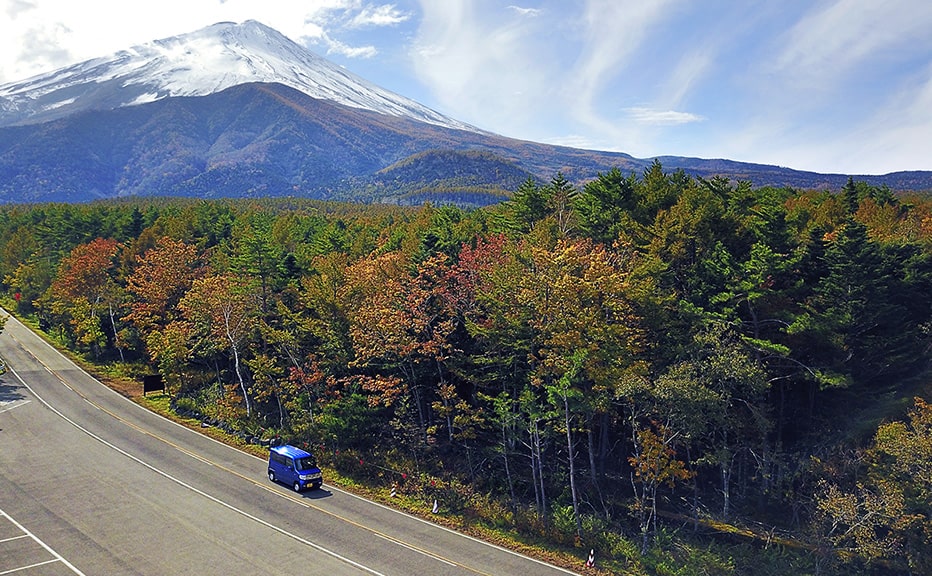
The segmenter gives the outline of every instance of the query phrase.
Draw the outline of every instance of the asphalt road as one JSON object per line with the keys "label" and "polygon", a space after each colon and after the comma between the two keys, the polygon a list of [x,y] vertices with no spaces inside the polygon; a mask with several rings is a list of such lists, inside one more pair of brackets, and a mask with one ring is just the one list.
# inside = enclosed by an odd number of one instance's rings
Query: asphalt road
{"label": "asphalt road", "polygon": [[256,574],[437,576],[446,575],[565,575],[569,572],[476,540],[325,485],[322,490],[297,494],[266,479],[266,462],[155,415],[100,384],[11,317],[0,335],[0,354],[9,368],[0,378],[0,573],[20,576],[59,575],[243,575]]}

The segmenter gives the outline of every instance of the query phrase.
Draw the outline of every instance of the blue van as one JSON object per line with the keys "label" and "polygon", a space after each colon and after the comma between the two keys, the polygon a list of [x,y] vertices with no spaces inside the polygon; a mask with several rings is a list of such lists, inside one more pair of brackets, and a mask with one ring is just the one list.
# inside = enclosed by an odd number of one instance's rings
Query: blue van
{"label": "blue van", "polygon": [[322,474],[317,465],[316,460],[312,454],[296,447],[289,445],[283,445],[270,448],[268,467],[268,476],[270,481],[278,481],[290,485],[297,493],[308,487],[318,489],[322,484]]}

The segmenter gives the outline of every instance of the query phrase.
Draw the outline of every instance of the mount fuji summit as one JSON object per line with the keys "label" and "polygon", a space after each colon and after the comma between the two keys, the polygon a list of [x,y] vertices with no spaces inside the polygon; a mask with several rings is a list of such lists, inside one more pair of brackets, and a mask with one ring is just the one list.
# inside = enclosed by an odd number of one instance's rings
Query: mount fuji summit
{"label": "mount fuji summit", "polygon": [[191,33],[154,41],[17,82],[0,85],[0,127],[44,122],[86,110],[105,110],[147,103],[170,97],[211,95],[234,86],[250,83],[279,83],[316,98],[392,116],[404,117],[439,126],[477,132],[476,128],[443,115],[414,101],[376,86],[306,49],[275,30],[251,19],[241,24],[221,22]]}

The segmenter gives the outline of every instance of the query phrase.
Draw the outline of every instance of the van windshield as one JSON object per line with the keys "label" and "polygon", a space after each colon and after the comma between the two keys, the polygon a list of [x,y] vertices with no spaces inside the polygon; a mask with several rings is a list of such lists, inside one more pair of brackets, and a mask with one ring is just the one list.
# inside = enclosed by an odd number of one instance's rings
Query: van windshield
{"label": "van windshield", "polygon": [[295,466],[297,471],[301,471],[310,470],[316,468],[316,463],[313,457],[306,457],[302,458],[297,458],[295,461]]}

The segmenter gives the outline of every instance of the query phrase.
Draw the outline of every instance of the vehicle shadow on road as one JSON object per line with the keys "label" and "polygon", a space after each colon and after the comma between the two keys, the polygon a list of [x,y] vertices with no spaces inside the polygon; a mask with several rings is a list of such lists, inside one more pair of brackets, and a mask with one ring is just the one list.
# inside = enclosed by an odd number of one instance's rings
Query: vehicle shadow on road
{"label": "vehicle shadow on road", "polygon": [[325,488],[321,488],[314,490],[307,490],[300,493],[301,497],[314,500],[327,498],[331,497],[333,493]]}
{"label": "vehicle shadow on road", "polygon": [[0,376],[0,403],[10,403],[25,399],[26,397],[21,391],[21,387],[7,383],[4,376]]}

